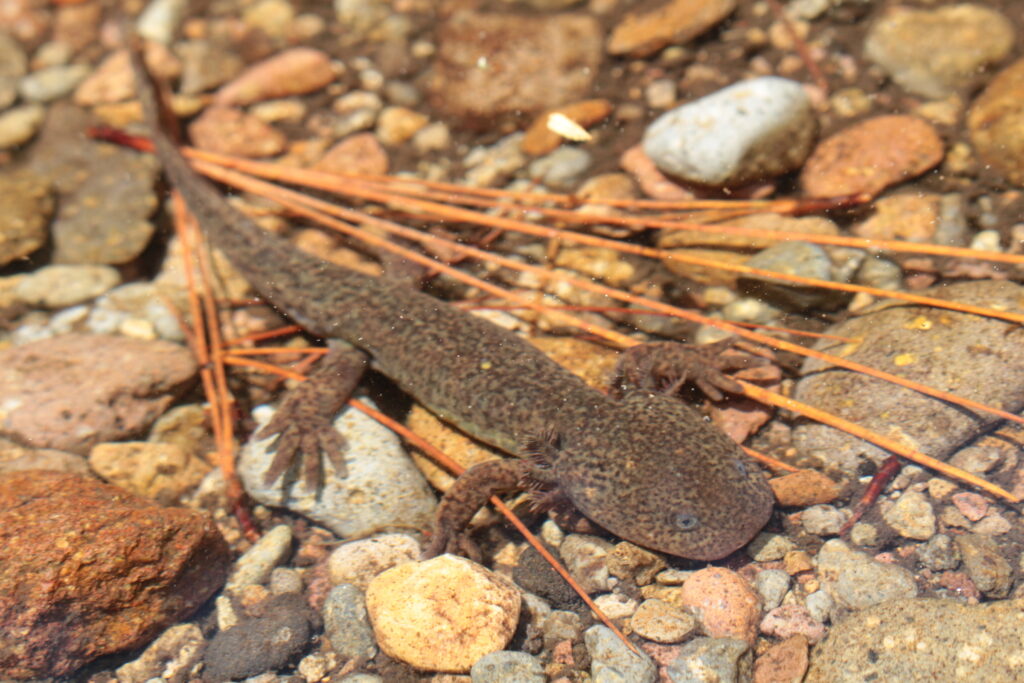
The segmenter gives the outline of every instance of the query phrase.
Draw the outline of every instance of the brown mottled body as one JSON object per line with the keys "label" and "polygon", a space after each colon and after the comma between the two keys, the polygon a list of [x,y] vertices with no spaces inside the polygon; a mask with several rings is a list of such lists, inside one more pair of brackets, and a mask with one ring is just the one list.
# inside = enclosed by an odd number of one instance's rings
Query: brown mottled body
{"label": "brown mottled body", "polygon": [[315,335],[345,340],[372,356],[374,366],[439,416],[478,438],[519,456],[526,441],[548,434],[537,479],[555,483],[586,516],[623,538],[654,549],[694,559],[715,560],[741,547],[765,524],[772,510],[772,496],[763,478],[733,442],[690,407],[673,398],[647,390],[630,390],[617,399],[596,391],[512,333],[412,289],[324,262],[294,248],[285,240],[264,231],[228,205],[214,186],[194,172],[159,125],[161,111],[156,90],[135,50],[134,60],[139,91],[159,158],[167,174],[209,236],[265,298]]}

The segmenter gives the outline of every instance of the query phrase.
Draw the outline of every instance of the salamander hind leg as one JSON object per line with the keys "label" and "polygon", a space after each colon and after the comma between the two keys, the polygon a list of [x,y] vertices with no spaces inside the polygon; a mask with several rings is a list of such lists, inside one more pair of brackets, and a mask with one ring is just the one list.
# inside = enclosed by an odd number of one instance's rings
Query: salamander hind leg
{"label": "salamander hind leg", "polygon": [[725,353],[736,349],[735,339],[727,339],[712,344],[694,345],[670,341],[639,344],[622,352],[616,366],[611,385],[612,392],[619,396],[636,389],[676,394],[685,383],[691,382],[713,401],[720,401],[725,393],[742,393],[741,385],[724,373],[767,364],[767,359],[748,352]]}
{"label": "salamander hind leg", "polygon": [[346,468],[343,456],[346,445],[343,438],[334,428],[333,419],[350,396],[361,376],[367,362],[367,354],[351,348],[335,349],[322,358],[309,378],[286,394],[272,420],[257,433],[258,438],[276,437],[270,448],[276,451],[272,461],[264,476],[264,483],[269,486],[279,479],[297,460],[301,459],[303,476],[308,490],[319,490],[322,480],[320,460],[324,455],[328,458],[339,476],[345,476]]}

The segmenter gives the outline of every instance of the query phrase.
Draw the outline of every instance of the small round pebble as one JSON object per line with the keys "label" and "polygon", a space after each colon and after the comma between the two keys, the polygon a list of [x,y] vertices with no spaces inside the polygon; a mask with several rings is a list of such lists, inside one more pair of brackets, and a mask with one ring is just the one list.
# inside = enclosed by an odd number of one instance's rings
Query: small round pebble
{"label": "small round pebble", "polygon": [[543,667],[538,659],[524,652],[500,651],[484,655],[470,668],[470,675],[472,683],[504,683],[508,682],[523,683],[543,683],[547,680],[544,674]]}
{"label": "small round pebble", "polygon": [[562,558],[571,575],[587,593],[606,592],[612,589],[616,580],[610,576],[606,560],[608,555],[613,551],[614,545],[598,537],[581,534],[570,534],[563,542],[559,549]]}
{"label": "small round pebble", "polygon": [[359,540],[343,544],[334,550],[329,557],[327,565],[330,582],[335,585],[345,583],[353,584],[364,591],[372,579],[384,571],[398,565],[418,560],[421,550],[419,544],[410,536],[403,534],[385,534],[372,538]]}
{"label": "small round pebble", "polygon": [[518,590],[506,579],[468,560],[450,555],[443,555],[424,562],[403,564],[388,570],[374,578],[367,590],[367,607],[378,644],[386,654],[422,670],[464,673],[483,655],[503,649],[514,633],[518,620],[521,601]]}
{"label": "small round pebble", "polygon": [[918,548],[918,558],[923,565],[934,571],[946,571],[955,569],[960,563],[960,552],[948,534],[936,534]]}
{"label": "small round pebble", "polygon": [[622,681],[628,681],[632,683],[654,683],[657,679],[657,668],[654,663],[647,655],[634,653],[606,626],[596,625],[587,630],[584,635],[584,641],[591,658],[591,675],[594,683],[612,683]]}
{"label": "small round pebble", "polygon": [[831,505],[815,505],[803,511],[800,517],[801,524],[808,533],[820,536],[831,536],[838,535],[842,526],[845,522],[848,513]]}
{"label": "small round pebble", "polygon": [[778,569],[768,569],[758,573],[754,580],[754,585],[764,602],[764,609],[771,610],[779,606],[790,586],[790,576],[785,571]]}
{"label": "small round pebble", "polygon": [[715,638],[737,638],[753,644],[761,614],[760,597],[750,584],[737,573],[721,567],[709,567],[695,572],[682,586],[682,605],[698,617],[705,633]]}
{"label": "small round pebble", "polygon": [[831,596],[824,590],[818,590],[809,594],[805,599],[805,605],[814,619],[823,622],[829,621],[833,610],[835,606],[835,602]]}
{"label": "small round pebble", "polygon": [[766,562],[780,560],[789,552],[797,548],[793,541],[784,535],[762,532],[748,545],[748,551],[756,562]]}
{"label": "small round pebble", "polygon": [[809,609],[803,605],[791,604],[777,607],[766,614],[760,625],[760,631],[767,635],[778,638],[783,639],[799,634],[805,636],[811,644],[819,642],[825,637],[826,629],[823,623],[813,617]]}
{"label": "small round pebble", "polygon": [[1003,598],[1008,595],[1013,581],[1013,570],[1008,560],[1004,557],[995,541],[989,537],[971,533],[956,536],[954,540],[962,558],[964,569],[976,586],[988,598]]}
{"label": "small round pebble", "polygon": [[912,572],[898,566],[879,562],[864,553],[853,551],[842,540],[834,539],[824,543],[817,556],[817,574],[823,587],[841,606],[856,610],[890,600],[917,596],[917,587]]}
{"label": "small round pebble", "polygon": [[681,642],[697,630],[699,625],[696,618],[681,609],[659,599],[649,599],[642,602],[634,615],[630,618],[630,625],[635,632],[642,637],[658,643],[668,644]]}
{"label": "small round pebble", "polygon": [[831,479],[825,475],[813,469],[806,469],[770,479],[769,483],[776,498],[777,504],[781,506],[804,507],[820,504],[831,503],[839,495],[839,486]]}
{"label": "small round pebble", "polygon": [[238,591],[247,586],[264,584],[275,567],[281,564],[291,552],[293,537],[291,527],[281,523],[266,533],[247,551],[236,561],[233,571],[225,586],[227,591]]}
{"label": "small round pebble", "polygon": [[32,138],[41,126],[45,117],[46,108],[39,104],[29,103],[6,110],[0,114],[0,150],[4,150],[19,146]]}
{"label": "small round pebble", "polygon": [[746,681],[751,679],[753,664],[753,655],[748,644],[742,640],[730,638],[714,638],[700,637],[690,641],[681,648],[678,655],[667,668],[666,672],[670,683],[710,683],[714,681]]}
{"label": "small round pebble", "polygon": [[811,149],[817,130],[817,123],[808,97],[799,83],[774,76],[767,76],[741,82],[667,112],[652,123],[644,134],[643,149],[661,171],[691,182],[719,187],[738,185],[788,172],[803,163]]}
{"label": "small round pebble", "polygon": [[911,490],[902,494],[892,506],[883,512],[883,518],[893,529],[903,537],[918,540],[928,540],[936,533],[937,525],[934,509],[924,494]]}
{"label": "small round pebble", "polygon": [[92,299],[105,293],[120,283],[121,279],[119,272],[114,267],[98,265],[51,265],[38,269],[20,281],[15,289],[15,294],[22,302],[54,309],[72,306]]}
{"label": "small round pebble", "polygon": [[340,584],[331,589],[327,596],[322,609],[325,633],[335,653],[346,659],[362,658],[367,659],[373,658],[378,651],[368,616],[364,592],[352,584]]}
{"label": "small round pebble", "polygon": [[1024,59],[1018,59],[995,76],[982,93],[975,100],[968,113],[966,121],[972,143],[978,156],[989,166],[1017,185],[1024,185]]}

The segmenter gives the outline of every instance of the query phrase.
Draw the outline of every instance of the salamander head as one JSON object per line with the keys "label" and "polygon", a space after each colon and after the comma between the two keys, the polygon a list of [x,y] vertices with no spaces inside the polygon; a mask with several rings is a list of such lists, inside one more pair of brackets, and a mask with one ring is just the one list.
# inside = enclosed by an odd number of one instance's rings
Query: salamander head
{"label": "salamander head", "polygon": [[767,523],[773,508],[773,495],[761,473],[733,441],[689,406],[672,397],[636,390],[617,402],[610,415],[597,416],[573,437],[561,439],[559,452],[554,459],[555,473],[564,491],[588,518],[624,539],[649,548],[690,559],[711,560],[722,558],[746,544]]}

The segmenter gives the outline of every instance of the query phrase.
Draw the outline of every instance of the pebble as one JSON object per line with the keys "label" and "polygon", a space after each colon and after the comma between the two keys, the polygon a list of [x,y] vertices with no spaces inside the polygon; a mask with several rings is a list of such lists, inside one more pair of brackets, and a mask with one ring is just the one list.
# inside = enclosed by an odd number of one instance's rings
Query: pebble
{"label": "pebble", "polygon": [[917,491],[911,490],[902,494],[893,505],[883,511],[883,517],[887,524],[903,537],[923,541],[930,539],[937,532],[937,523],[933,508],[926,496]]}
{"label": "pebble", "polygon": [[505,651],[501,651],[484,655],[470,669],[471,683],[543,683],[547,680],[541,662],[535,657],[523,652]]}
{"label": "pebble", "polygon": [[807,507],[820,504],[830,503],[838,497],[840,489],[837,483],[822,473],[812,469],[806,469],[773,478],[768,481],[776,498],[777,504],[784,507]]}
{"label": "pebble", "polygon": [[418,560],[421,552],[419,544],[410,536],[403,534],[385,534],[371,538],[358,540],[340,545],[329,556],[327,562],[328,575],[332,584],[351,584],[362,590],[366,589],[373,578],[384,571],[401,564]]}
{"label": "pebble", "polygon": [[756,562],[767,562],[781,560],[789,552],[797,548],[793,541],[784,535],[762,532],[748,545],[747,551]]}
{"label": "pebble", "polygon": [[753,683],[764,683],[797,682],[802,681],[808,666],[808,649],[809,645],[805,637],[798,634],[772,645],[759,656],[754,664]]}
{"label": "pebble", "polygon": [[278,670],[293,659],[308,646],[313,635],[310,612],[302,596],[297,594],[285,594],[269,598],[259,606],[258,616],[247,616],[228,629],[219,631],[211,640],[204,654],[204,678],[215,681],[226,681]]}
{"label": "pebble", "polygon": [[670,663],[666,670],[667,679],[672,683],[714,683],[730,681],[737,683],[751,679],[753,667],[753,654],[748,643],[738,639],[714,637],[698,637],[682,646],[677,657]]}
{"label": "pebble", "polygon": [[962,91],[976,82],[987,66],[999,62],[1009,54],[1015,40],[1013,24],[1001,12],[976,4],[963,3],[941,7],[919,9],[903,5],[888,6],[872,24],[864,41],[864,55],[878,65],[899,85],[912,94],[937,99]]}
{"label": "pebble", "polygon": [[598,608],[611,620],[629,617],[636,613],[638,606],[638,602],[620,593],[607,593],[595,597],[594,601]]}
{"label": "pebble", "polygon": [[211,469],[210,465],[201,458],[187,452],[176,444],[137,442],[124,441],[115,443],[102,443],[95,446],[89,452],[88,461],[91,468],[108,482],[165,505],[178,504],[185,495],[194,489]]}
{"label": "pebble", "polygon": [[[231,562],[227,545],[209,516],[182,508],[164,508],[116,487],[74,474],[38,470],[0,475],[0,620],[6,632],[22,634],[16,639],[0,643],[0,677],[24,679],[67,676],[86,663],[104,655],[139,648],[167,627],[189,616],[223,585]],[[26,586],[45,586],[48,590],[24,590]]]}
{"label": "pebble", "polygon": [[591,658],[591,675],[593,683],[614,683],[628,681],[632,683],[654,683],[657,679],[657,668],[652,660],[646,655],[634,653],[606,626],[596,625],[589,628],[584,634],[584,642]]}
{"label": "pebble", "polygon": [[1016,185],[1024,185],[1024,59],[1018,59],[995,75],[981,94],[975,99],[967,114],[966,125],[977,156],[987,165]]}
{"label": "pebble", "polygon": [[658,643],[670,644],[681,642],[694,633],[699,627],[697,619],[683,610],[659,599],[648,599],[641,603],[630,619],[629,624],[633,631],[642,637]]}
{"label": "pebble", "polygon": [[916,597],[917,591],[913,573],[901,567],[876,561],[864,553],[853,551],[842,540],[834,539],[824,543],[816,558],[817,575],[823,587],[839,605],[848,609],[859,610],[890,600]]}
{"label": "pebble", "polygon": [[[27,170],[0,172],[0,266],[32,254],[46,242],[48,221],[54,210],[54,202],[50,185],[46,178]],[[13,289],[15,295],[25,279],[31,279],[30,275],[20,279]]]}
{"label": "pebble", "polygon": [[[337,476],[328,458],[322,460],[324,483],[320,491],[310,491],[304,481],[294,481],[287,472],[282,479],[268,486],[263,483],[264,472],[270,466],[271,454],[266,451],[272,439],[250,440],[241,451],[238,470],[246,490],[253,499],[266,505],[284,507],[313,519],[343,538],[363,537],[394,527],[426,527],[432,522],[436,501],[425,480],[412,463],[395,434],[359,411],[347,408],[335,419],[334,426],[344,437],[348,447],[343,454],[347,468],[347,477]],[[265,406],[254,410],[253,416],[261,427],[271,419],[274,412]]]}
{"label": "pebble", "polygon": [[903,281],[903,270],[898,264],[879,255],[871,254],[861,265],[855,275],[854,281],[858,284],[885,290],[897,290],[901,288]]}
{"label": "pebble", "polygon": [[34,137],[44,121],[46,113],[46,108],[38,104],[24,104],[9,109],[0,113],[0,150],[5,150],[17,147],[27,142]]}
{"label": "pebble", "polygon": [[818,144],[804,165],[800,175],[800,183],[805,195],[812,197],[832,197],[864,193],[874,196],[886,188],[925,173],[941,162],[944,152],[942,140],[933,126],[920,118],[904,115],[884,115],[864,120],[839,131]]}
{"label": "pebble", "polygon": [[848,510],[841,510],[831,505],[815,505],[803,511],[800,516],[801,525],[808,533],[823,537],[838,535],[849,514]]}
{"label": "pebble", "polygon": [[472,124],[493,126],[495,118],[505,115],[530,115],[581,99],[590,93],[602,56],[602,29],[595,18],[583,13],[564,13],[542,16],[531,16],[520,14],[461,11],[454,14],[437,29],[437,50],[427,88],[430,101],[436,110],[447,116]]}
{"label": "pebble", "polygon": [[4,473],[37,469],[46,470],[51,470],[88,476],[92,474],[85,460],[81,456],[61,451],[49,449],[37,449],[25,447],[7,439],[0,437],[0,474]]}
{"label": "pebble", "polygon": [[[883,369],[930,386],[943,386],[976,401],[1013,411],[1024,408],[1024,354],[1006,337],[1012,324],[988,318],[918,306],[882,306],[825,331],[860,342],[849,347],[831,342],[815,345],[820,350],[831,350],[850,360]],[[945,403],[879,380],[833,368],[822,374],[823,365],[813,360],[805,363],[793,397],[881,434],[891,434],[897,424],[902,437],[933,457],[947,459],[961,444],[995,422],[996,418],[966,413]],[[800,425],[793,430],[793,441],[799,451],[825,464],[825,470],[839,470],[855,476],[862,457],[880,464],[889,454],[856,438],[819,425]],[[1024,288],[1010,282],[974,281],[923,290],[918,293],[1009,311],[1020,311]],[[1000,382],[976,382],[976,377],[1001,377]]]}
{"label": "pebble", "polygon": [[797,635],[803,635],[809,643],[814,644],[822,640],[826,634],[826,627],[822,622],[814,618],[809,609],[802,605],[790,604],[777,607],[768,612],[762,620],[759,627],[762,634],[778,638],[784,639]]}
{"label": "pebble", "polygon": [[981,593],[990,598],[1004,598],[1008,596],[1013,582],[1013,570],[1010,564],[1003,556],[998,545],[990,537],[972,533],[954,536],[954,541],[960,553],[965,571]]}
{"label": "pebble", "polygon": [[346,660],[357,659],[369,660],[377,654],[377,647],[366,606],[366,599],[364,591],[354,585],[342,583],[332,588],[328,594],[322,609],[325,635],[330,642],[333,651]]}
{"label": "pebble", "polygon": [[963,195],[956,193],[942,195],[931,193],[894,194],[878,199],[874,204],[875,213],[853,226],[852,231],[857,236],[872,239],[904,240],[914,242],[929,242],[955,246],[966,245],[969,230]]}
{"label": "pebble", "polygon": [[240,55],[216,42],[201,40],[185,40],[176,45],[176,51],[182,58],[181,76],[179,88],[179,92],[184,95],[195,95],[215,89],[236,77],[241,72],[245,65]]}
{"label": "pebble", "polygon": [[85,302],[103,294],[119,284],[121,280],[120,273],[112,267],[95,265],[49,265],[36,270],[20,281],[15,289],[15,294],[21,301],[34,306],[42,306],[53,309],[63,308]]}
{"label": "pebble", "polygon": [[714,638],[737,638],[752,644],[756,638],[757,624],[761,616],[761,603],[759,595],[747,581],[737,573],[721,567],[709,567],[695,572],[682,586],[681,605],[699,618],[704,633]]}
{"label": "pebble", "polygon": [[758,572],[754,580],[754,586],[762,598],[764,609],[771,611],[780,605],[788,590],[791,582],[790,576],[784,571],[780,569],[768,569]]}
{"label": "pebble", "polygon": [[934,571],[956,570],[960,563],[960,552],[950,536],[945,534],[935,534],[926,543],[920,546],[917,551],[919,561],[926,567]]}
{"label": "pebble", "polygon": [[863,546],[877,546],[880,541],[878,528],[875,525],[861,522],[857,522],[850,530],[850,540],[854,545]]}
{"label": "pebble", "polygon": [[829,637],[813,650],[806,683],[821,683],[846,680],[907,681],[914,682],[945,680],[1012,681],[1024,679],[1024,660],[1019,655],[1019,649],[1007,644],[1019,642],[1021,633],[1020,616],[1024,601],[1014,600],[969,606],[955,600],[931,599],[898,599],[854,612],[832,627]]}
{"label": "pebble", "polygon": [[418,155],[423,156],[433,152],[440,152],[449,149],[453,143],[450,128],[443,122],[437,121],[426,125],[413,136],[412,143],[413,148]]}
{"label": "pebble", "polygon": [[[98,105],[117,103],[132,99],[135,93],[132,68],[128,51],[123,48],[109,53],[78,85],[72,98],[74,103],[81,107],[90,107]],[[181,65],[176,56],[165,46],[159,43],[151,42],[145,45],[145,61],[154,76],[162,80],[176,79],[180,73]]]}
{"label": "pebble", "polygon": [[231,574],[225,586],[226,591],[236,593],[249,586],[264,585],[275,568],[284,563],[292,552],[293,534],[290,526],[279,524],[262,535],[259,540],[236,561]]}
{"label": "pebble", "polygon": [[92,335],[69,335],[0,351],[0,385],[4,386],[4,410],[0,431],[35,446],[85,454],[97,443],[124,439],[145,430],[188,386],[196,371],[195,361],[186,348],[167,342],[146,342],[120,337]]}
{"label": "pebble", "polygon": [[410,139],[419,131],[429,123],[429,117],[410,108],[397,106],[384,107],[378,116],[376,126],[376,136],[383,145],[394,147],[400,146]]}
{"label": "pebble", "polygon": [[17,85],[21,77],[27,73],[28,67],[28,56],[20,43],[4,31],[0,36],[0,111],[6,109],[17,100]]}
{"label": "pebble", "polygon": [[326,151],[321,159],[316,162],[312,168],[319,171],[339,173],[361,173],[382,175],[389,171],[390,164],[387,152],[379,141],[376,135],[369,133],[359,133],[345,138]]}
{"label": "pebble", "polygon": [[830,621],[832,613],[835,607],[835,602],[831,596],[827,591],[819,589],[806,596],[805,601],[805,605],[813,618],[819,621],[824,622]]}
{"label": "pebble", "polygon": [[133,282],[116,288],[99,298],[91,307],[85,324],[88,331],[94,334],[122,334],[139,338],[138,334],[128,334],[129,331],[144,328],[151,330],[152,335],[147,338],[156,338],[176,342],[184,342],[185,338],[177,311],[186,310],[187,302],[185,290],[175,287],[151,282]]}
{"label": "pebble", "polygon": [[215,96],[215,102],[218,107],[236,107],[263,101],[310,93],[321,89],[335,80],[335,72],[329,55],[319,50],[307,47],[290,48],[249,67],[238,76],[218,90]]}
{"label": "pebble", "polygon": [[542,628],[545,647],[552,648],[556,643],[566,641],[578,641],[583,630],[581,616],[575,612],[563,610],[554,610],[544,619]]}
{"label": "pebble", "polygon": [[528,163],[528,159],[521,149],[522,133],[516,133],[505,137],[490,146],[479,146],[472,149],[462,160],[466,169],[464,182],[471,187],[493,187],[503,184],[509,177]]}
{"label": "pebble", "polygon": [[285,150],[287,139],[284,134],[253,115],[246,113],[239,109],[223,107],[209,107],[188,126],[190,137],[197,148],[218,153],[253,158],[273,156],[281,153]]}
{"label": "pebble", "polygon": [[518,621],[521,599],[518,590],[506,579],[460,557],[443,555],[424,562],[403,564],[383,572],[370,583],[366,597],[368,611],[379,646],[389,656],[407,663],[420,670],[465,673],[483,655],[503,649],[511,639]]}
{"label": "pebble", "polygon": [[627,580],[641,587],[653,582],[657,574],[667,567],[665,560],[661,555],[627,542],[619,542],[606,557],[606,565],[610,574],[620,579]]}
{"label": "pebble", "polygon": [[736,0],[670,0],[657,6],[629,12],[615,25],[606,43],[605,50],[609,55],[628,55],[632,57],[646,57],[669,45],[683,45],[707,31],[731,14],[736,8]]}
{"label": "pebble", "polygon": [[92,71],[87,64],[73,64],[53,66],[37,70],[23,77],[19,85],[19,93],[26,102],[33,103],[47,103],[64,97],[72,91]]}
{"label": "pebble", "polygon": [[610,575],[607,558],[614,548],[613,544],[598,537],[581,534],[569,534],[558,550],[569,572],[586,593],[605,592],[611,590],[616,582]]}
{"label": "pebble", "polygon": [[564,105],[544,112],[536,118],[527,130],[521,142],[522,151],[531,156],[539,156],[550,153],[566,142],[566,138],[551,130],[548,125],[549,118],[553,115],[559,114],[569,119],[585,129],[603,120],[611,113],[612,103],[605,99],[591,99]]}
{"label": "pebble", "polygon": [[151,0],[137,18],[135,25],[135,29],[139,35],[148,40],[157,42],[166,45],[170,44],[174,37],[174,33],[184,17],[188,8],[188,0]]}
{"label": "pebble", "polygon": [[[771,246],[748,259],[744,265],[753,268],[794,276],[824,281],[832,281],[836,279],[831,258],[824,248],[819,245],[803,241],[784,241]],[[738,280],[741,291],[773,305],[791,310],[802,311],[814,308],[835,308],[846,298],[833,290],[792,284],[754,275],[744,275]]]}
{"label": "pebble", "polygon": [[560,147],[552,152],[533,161],[528,167],[528,175],[534,181],[554,190],[563,191],[569,191],[578,185],[593,162],[591,154],[585,150],[577,147]]}
{"label": "pebble", "polygon": [[643,149],[661,171],[690,182],[718,187],[739,185],[785,173],[800,166],[810,152],[817,130],[817,124],[809,99],[799,83],[774,76],[766,76],[738,83],[667,112],[650,124],[643,137]]}
{"label": "pebble", "polygon": [[164,680],[176,683],[187,681],[190,674],[200,662],[207,642],[199,627],[191,622],[170,627],[145,648],[141,656],[117,668],[116,673],[118,683],[144,683],[153,679]]}

